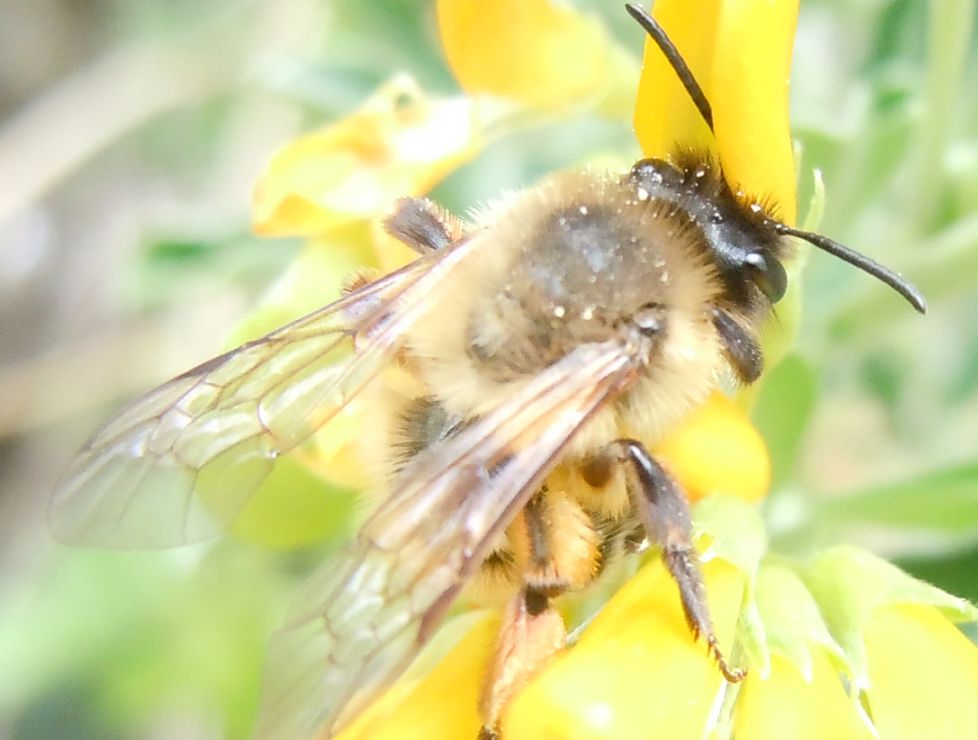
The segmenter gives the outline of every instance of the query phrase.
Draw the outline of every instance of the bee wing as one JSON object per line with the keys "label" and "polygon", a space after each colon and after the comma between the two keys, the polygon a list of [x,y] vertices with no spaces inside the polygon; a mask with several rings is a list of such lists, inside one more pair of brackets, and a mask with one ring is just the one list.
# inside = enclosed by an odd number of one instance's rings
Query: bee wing
{"label": "bee wing", "polygon": [[470,239],[423,258],[261,338],[215,358],[159,386],[135,402],[89,440],[64,473],[49,507],[52,529],[62,540],[114,547],[154,547],[190,543],[215,536],[235,518],[270,471],[277,456],[299,444],[346,405],[399,349],[404,331],[423,311],[430,309],[437,285],[449,270],[476,246]]}
{"label": "bee wing", "polygon": [[368,520],[348,550],[321,569],[301,593],[286,625],[273,639],[266,674],[266,688],[256,736],[264,740],[309,737],[319,730],[336,728],[356,715],[408,666],[438,625],[460,589],[480,565],[496,535],[504,529],[541,484],[561,452],[586,420],[632,380],[637,365],[630,350],[619,343],[583,345],[533,379],[523,390],[446,441],[423,452],[403,469],[390,496]]}

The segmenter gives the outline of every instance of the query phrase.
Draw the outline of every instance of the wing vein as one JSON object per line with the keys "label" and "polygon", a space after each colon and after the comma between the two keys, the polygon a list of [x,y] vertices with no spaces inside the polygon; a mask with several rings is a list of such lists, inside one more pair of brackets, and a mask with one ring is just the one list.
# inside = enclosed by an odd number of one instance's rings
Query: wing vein
{"label": "wing vein", "polygon": [[274,640],[266,673],[267,688],[256,735],[264,740],[311,735],[326,728],[339,729],[404,670],[432,634],[456,596],[478,566],[496,536],[539,487],[578,430],[612,397],[634,380],[638,365],[632,348],[616,342],[581,346],[520,388],[509,399],[444,440],[420,453],[397,474],[391,494],[365,522],[356,540],[300,593],[286,625]]}

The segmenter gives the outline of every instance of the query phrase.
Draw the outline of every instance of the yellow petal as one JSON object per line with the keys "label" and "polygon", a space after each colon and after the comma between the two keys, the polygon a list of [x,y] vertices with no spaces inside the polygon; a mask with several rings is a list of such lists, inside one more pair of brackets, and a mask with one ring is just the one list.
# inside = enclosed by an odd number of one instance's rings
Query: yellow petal
{"label": "yellow petal", "polygon": [[741,740],[827,740],[861,740],[870,736],[858,716],[853,702],[847,695],[835,669],[826,654],[816,650],[813,655],[811,680],[807,681],[793,662],[778,653],[772,656],[770,674],[765,678],[757,672],[749,673],[742,686],[734,710],[734,736]]}
{"label": "yellow petal", "polygon": [[386,86],[358,112],[326,128],[293,141],[275,155],[256,186],[253,201],[254,231],[265,236],[315,235],[352,221],[384,212],[397,197],[423,194],[453,169],[476,154],[481,146],[468,101],[462,99],[440,100],[426,99],[414,85],[401,79]]}
{"label": "yellow petal", "polygon": [[[715,151],[714,139],[660,50],[649,38],[645,45],[642,71],[637,96],[634,123],[637,136],[645,155],[665,159],[680,146]],[[654,16],[678,49],[711,102],[711,77],[714,39],[720,0],[693,2],[686,0],[657,0],[654,5]]]}
{"label": "yellow petal", "polygon": [[[571,738],[580,740],[648,738],[654,736],[678,740],[702,738],[723,680],[702,642],[694,642],[682,613],[676,586],[658,560],[646,566],[615,595],[585,632],[578,644],[556,659],[514,699],[504,715],[502,735],[509,740],[527,740]],[[728,646],[740,608],[744,585],[742,573],[728,563],[714,559],[704,568],[711,609],[720,643]]]}
{"label": "yellow petal", "polygon": [[975,736],[978,726],[978,648],[935,608],[918,604],[891,605],[875,610],[866,629],[870,681],[869,700],[873,718],[882,739],[895,740],[926,738],[930,740],[953,740]]}
{"label": "yellow petal", "polygon": [[686,490],[690,498],[694,500],[719,492],[732,494],[748,501],[758,501],[767,493],[770,482],[771,468],[768,452],[762,437],[735,403],[723,394],[718,392],[711,395],[707,402],[684,419],[680,425],[655,446],[656,453]]}
{"label": "yellow petal", "polygon": [[610,43],[600,23],[581,15],[570,7],[545,0],[439,0],[437,5],[439,30],[447,60],[461,87],[469,93],[487,93],[510,98],[534,107],[551,108],[578,100],[602,88],[609,64]]}
{"label": "yellow petal", "polygon": [[647,42],[635,113],[635,131],[646,155],[665,158],[679,147],[702,149],[717,152],[728,180],[751,194],[774,198],[782,218],[793,223],[796,209],[794,167],[788,115],[788,86],[793,39],[797,16],[797,0],[709,0],[694,3],[687,0],[657,0],[654,15],[677,46],[712,105],[716,136],[715,141],[662,54],[652,42]]}
{"label": "yellow petal", "polygon": [[796,187],[788,105],[789,84],[792,52],[798,9],[797,0],[727,0],[720,5],[709,95],[713,108],[720,160],[729,181],[757,196],[771,196],[778,205],[780,217],[792,224],[796,219]]}
{"label": "yellow petal", "polygon": [[[477,709],[478,697],[486,665],[499,628],[499,618],[484,611],[473,615],[466,615],[451,623],[434,638],[436,642],[443,638],[455,639],[455,635],[445,634],[460,626],[466,630],[464,635],[430,671],[418,677],[418,666],[412,667],[411,672],[399,681],[337,736],[336,740],[452,740],[477,737],[481,724]],[[419,662],[426,662],[424,655]]]}

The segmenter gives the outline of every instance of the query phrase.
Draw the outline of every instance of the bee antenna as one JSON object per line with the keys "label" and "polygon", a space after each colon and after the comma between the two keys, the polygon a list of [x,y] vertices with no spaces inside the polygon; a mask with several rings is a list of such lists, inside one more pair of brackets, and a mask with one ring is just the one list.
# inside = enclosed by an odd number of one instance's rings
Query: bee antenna
{"label": "bee antenna", "polygon": [[629,14],[638,22],[660,49],[677,76],[711,132],[714,133],[712,109],[707,97],[677,48],[670,39],[665,31],[643,7],[630,3],[626,3],[625,7]]}
{"label": "bee antenna", "polygon": [[[892,288],[904,298],[921,314],[926,313],[926,300],[920,291],[911,283],[900,275],[877,262],[825,236],[792,228],[782,223],[772,223],[777,233],[799,238],[826,252],[835,256],[881,281]],[[679,51],[663,29],[647,10],[633,3],[626,3],[625,8],[660,49],[710,130],[714,134],[712,108],[705,94]]]}
{"label": "bee antenna", "polygon": [[924,296],[914,285],[897,273],[866,256],[859,253],[842,244],[822,235],[793,228],[781,223],[777,223],[773,226],[779,234],[797,237],[824,251],[837,257],[881,281],[892,288],[904,298],[921,314],[926,313],[927,305]]}

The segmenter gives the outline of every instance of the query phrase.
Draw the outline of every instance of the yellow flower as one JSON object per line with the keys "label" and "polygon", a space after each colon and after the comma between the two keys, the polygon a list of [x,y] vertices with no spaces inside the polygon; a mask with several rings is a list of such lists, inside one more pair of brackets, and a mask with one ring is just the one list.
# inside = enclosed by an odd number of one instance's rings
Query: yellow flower
{"label": "yellow flower", "polygon": [[477,0],[440,0],[437,4],[439,30],[445,55],[461,87],[470,94],[486,93],[509,98],[530,106],[548,108],[571,104],[600,90],[608,78],[611,44],[600,24],[589,21],[570,8],[544,0],[498,0],[488,3]]}
{"label": "yellow flower", "polygon": [[254,190],[253,223],[256,232],[265,236],[314,236],[329,232],[336,227],[383,213],[396,198],[423,194],[447,174],[476,154],[482,145],[471,105],[466,99],[431,99],[424,95],[410,79],[401,76],[384,86],[357,112],[339,122],[294,140],[276,153]]}
{"label": "yellow flower", "polygon": [[867,729],[854,711],[853,702],[838,679],[837,672],[827,655],[820,653],[813,656],[811,669],[808,675],[803,674],[796,664],[780,654],[772,656],[769,674],[765,678],[753,672],[746,678],[737,701],[736,718],[734,724],[736,737],[754,740],[781,740],[786,737],[795,740],[854,740],[868,737]]}
{"label": "yellow flower", "polygon": [[655,446],[655,454],[683,484],[691,500],[698,500],[715,493],[727,493],[748,501],[758,501],[768,492],[771,476],[771,468],[765,443],[756,429],[730,398],[715,391],[704,404],[689,414],[677,428]]}
{"label": "yellow flower", "polygon": [[656,1],[653,13],[684,57],[710,101],[714,116],[715,139],[710,133],[657,46],[647,43],[635,112],[635,130],[644,152],[649,156],[668,157],[679,145],[716,152],[728,180],[751,194],[771,196],[778,205],[782,218],[793,223],[795,216],[795,175],[788,114],[788,84],[798,0],[732,2],[728,0],[701,2]]}
{"label": "yellow flower", "polygon": [[852,547],[835,547],[823,553],[801,570],[801,576],[844,655],[843,674],[876,734],[885,740],[909,738],[953,739],[973,736],[978,725],[978,705],[973,701],[978,692],[978,648],[952,623],[978,620],[978,608],[911,577],[885,561]]}
{"label": "yellow flower", "polygon": [[[654,732],[668,738],[703,738],[724,680],[702,646],[693,643],[671,578],[657,558],[628,582],[603,609],[574,647],[558,657],[512,702],[502,724],[503,737],[508,740],[537,738],[614,739],[647,738]],[[718,637],[728,651],[738,617],[745,584],[744,575],[737,568],[719,559],[706,564],[704,574]]]}
{"label": "yellow flower", "polygon": [[488,3],[477,0],[438,0],[437,7],[439,31],[445,56],[461,88],[471,96],[490,95],[509,100],[534,111],[565,111],[575,108],[591,108],[610,116],[623,116],[632,107],[637,74],[631,57],[611,38],[602,24],[570,7],[547,0],[498,0]]}
{"label": "yellow flower", "polygon": [[779,564],[763,563],[755,577],[752,603],[756,619],[754,648],[750,672],[736,695],[736,703],[730,706],[731,722],[736,736],[758,739],[783,737],[802,738],[864,738],[867,728],[854,709],[855,705],[839,677],[839,667],[845,664],[845,655],[828,631],[817,604],[795,569]]}
{"label": "yellow flower", "polygon": [[394,686],[350,724],[339,736],[342,740],[434,740],[438,738],[466,738],[471,740],[477,737],[481,725],[477,710],[477,706],[482,677],[500,624],[499,616],[486,610],[460,616],[445,625],[410,669]]}
{"label": "yellow flower", "polygon": [[961,738],[973,735],[978,727],[978,704],[974,701],[978,688],[978,658],[974,645],[936,607],[913,603],[890,605],[875,612],[866,627],[866,642],[869,670],[869,693],[874,722],[881,737],[891,740],[918,738]]}
{"label": "yellow flower", "polygon": [[[702,649],[691,643],[671,581],[658,561],[650,564],[617,593],[573,648],[557,659],[512,702],[503,724],[505,738],[625,739],[658,736],[676,739],[732,735],[749,740],[848,738],[871,738],[874,725],[880,738],[968,738],[978,726],[978,711],[973,700],[978,684],[978,650],[948,619],[974,619],[976,611],[963,602],[914,580],[879,559],[851,549],[831,550],[813,564],[792,569],[769,563],[762,564],[755,583],[756,601],[770,659],[756,661],[741,687],[727,686]],[[819,605],[800,579],[823,571],[848,592],[846,613],[836,615],[857,642],[865,642],[868,682],[860,695],[849,695],[846,682],[860,684],[857,649],[845,650],[834,641],[821,616],[833,606]],[[706,581],[720,641],[729,646],[739,614],[746,581],[743,571],[720,558],[705,564]],[[837,568],[845,568],[856,575],[836,580]]]}

